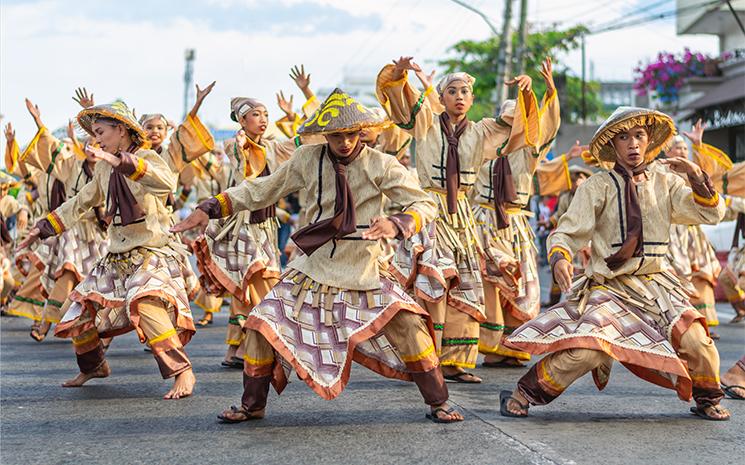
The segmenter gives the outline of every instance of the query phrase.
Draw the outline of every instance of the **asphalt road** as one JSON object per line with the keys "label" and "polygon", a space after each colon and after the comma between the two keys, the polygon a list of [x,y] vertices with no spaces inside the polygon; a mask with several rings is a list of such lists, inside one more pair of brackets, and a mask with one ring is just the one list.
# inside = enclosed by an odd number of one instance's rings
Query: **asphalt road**
{"label": "asphalt road", "polygon": [[[226,426],[217,422],[215,414],[241,399],[241,371],[220,368],[227,313],[223,311],[209,329],[199,331],[187,348],[199,380],[194,397],[176,401],[160,400],[170,384],[160,378],[155,362],[131,333],[115,340],[108,354],[112,376],[77,389],[59,387],[61,382],[78,372],[69,341],[52,338],[38,345],[28,337],[28,320],[3,317],[0,322],[0,464],[215,464],[409,464],[413,463],[492,464],[681,464],[692,463],[740,464],[745,453],[745,402],[728,400],[724,404],[733,411],[733,420],[724,423],[700,421],[688,413],[689,404],[679,401],[673,392],[642,382],[616,363],[607,390],[598,393],[589,376],[581,380],[550,406],[531,409],[531,417],[525,420],[505,419],[498,414],[498,391],[512,387],[524,370],[475,369],[486,382],[481,385],[450,385],[451,401],[465,412],[466,422],[452,425],[436,425],[424,419],[425,408],[414,385],[382,378],[360,367],[355,368],[348,388],[338,399],[330,402],[319,398],[295,378],[280,398],[272,391],[265,421]],[[745,325],[723,326],[717,328],[723,338],[719,344],[723,368],[732,365],[745,351]],[[727,305],[721,305],[723,320],[732,314]]]}

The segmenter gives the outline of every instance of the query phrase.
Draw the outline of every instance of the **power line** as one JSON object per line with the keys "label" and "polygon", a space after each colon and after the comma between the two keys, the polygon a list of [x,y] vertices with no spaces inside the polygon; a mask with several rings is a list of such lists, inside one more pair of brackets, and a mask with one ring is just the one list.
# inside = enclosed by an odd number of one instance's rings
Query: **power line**
{"label": "power line", "polygon": [[634,26],[664,19],[696,10],[703,7],[712,6],[718,6],[725,2],[721,0],[714,0],[671,10],[640,18],[629,19],[628,17],[620,18],[600,25],[590,31],[590,34],[596,34]]}

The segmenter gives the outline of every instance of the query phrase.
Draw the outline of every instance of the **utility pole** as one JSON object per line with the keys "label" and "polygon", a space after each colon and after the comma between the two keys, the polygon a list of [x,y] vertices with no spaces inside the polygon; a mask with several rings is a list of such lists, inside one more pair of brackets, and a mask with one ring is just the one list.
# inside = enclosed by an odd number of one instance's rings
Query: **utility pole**
{"label": "utility pole", "polygon": [[195,49],[186,49],[185,52],[184,92],[184,107],[182,120],[185,120],[190,104],[191,97],[193,94],[193,64],[195,57]]}
{"label": "utility pole", "polygon": [[518,46],[516,52],[516,69],[515,74],[518,75],[523,74],[525,69],[525,56],[527,36],[527,26],[528,0],[521,0],[519,27],[518,28]]}
{"label": "utility pole", "polygon": [[511,52],[511,25],[510,25],[512,14],[512,0],[505,0],[502,31],[500,37],[500,46],[498,54],[498,60],[496,74],[497,86],[496,105],[497,113],[501,107],[502,102],[507,99],[507,88],[503,82],[508,78],[510,71],[509,64]]}
{"label": "utility pole", "polygon": [[582,68],[581,75],[581,103],[582,123],[586,124],[586,78],[586,38],[585,40],[586,35],[582,32],[581,39],[581,52]]}

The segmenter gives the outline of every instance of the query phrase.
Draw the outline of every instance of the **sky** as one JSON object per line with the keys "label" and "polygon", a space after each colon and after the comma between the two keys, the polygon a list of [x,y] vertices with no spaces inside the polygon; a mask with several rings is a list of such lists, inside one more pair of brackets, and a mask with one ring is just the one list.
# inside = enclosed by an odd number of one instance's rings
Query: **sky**
{"label": "sky", "polygon": [[[229,118],[229,99],[234,96],[255,97],[267,104],[272,118],[281,117],[274,94],[279,90],[294,94],[297,107],[303,98],[288,75],[291,65],[302,63],[311,74],[312,88],[332,88],[341,82],[345,73],[373,77],[384,64],[401,55],[413,55],[428,71],[449,54],[448,47],[462,39],[484,40],[492,34],[482,18],[449,0],[138,0],[118,1],[96,0],[0,0],[0,113],[4,115],[3,124],[12,121],[21,145],[30,140],[36,128],[23,103],[26,96],[40,107],[45,124],[52,129],[61,127],[80,110],[71,97],[75,88],[83,85],[93,92],[97,103],[105,103],[121,98],[139,114],[159,112],[178,122],[183,113],[184,49],[195,48],[194,81],[204,86],[215,79],[218,83],[199,113],[206,123],[221,128],[237,127]],[[715,36],[676,36],[674,17],[666,20],[587,37],[586,53],[597,80],[631,80],[636,64],[653,59],[659,51],[681,52],[685,46],[706,53],[718,54],[718,42]],[[564,29],[580,23],[589,27],[675,9],[675,1],[659,2],[643,1],[529,0],[528,22],[536,27]],[[503,0],[465,0],[486,13],[499,30],[502,25]],[[579,51],[556,57],[579,75],[582,66]]]}

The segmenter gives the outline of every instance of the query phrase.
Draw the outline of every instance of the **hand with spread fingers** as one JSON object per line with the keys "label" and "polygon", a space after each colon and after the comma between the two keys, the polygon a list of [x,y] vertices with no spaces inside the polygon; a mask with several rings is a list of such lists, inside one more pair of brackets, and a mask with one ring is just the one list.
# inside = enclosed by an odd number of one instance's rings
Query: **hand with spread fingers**
{"label": "hand with spread fingers", "polygon": [[204,232],[209,222],[209,216],[203,210],[196,208],[189,216],[179,223],[170,228],[170,232],[175,233],[183,232],[197,228],[199,228],[200,232]]}
{"label": "hand with spread fingers", "polygon": [[580,145],[580,141],[576,140],[574,145],[570,149],[567,153],[567,157],[569,160],[581,157],[582,153],[589,150],[589,145]]}
{"label": "hand with spread fingers", "polygon": [[89,96],[86,88],[82,87],[75,90],[75,95],[71,98],[76,102],[83,108],[89,108],[95,105],[94,99],[94,95],[92,92]]}
{"label": "hand with spread fingers", "polygon": [[550,57],[546,57],[542,64],[540,72],[544,80],[546,87],[546,95],[551,97],[556,90],[555,84],[553,78],[553,74],[552,61]]}
{"label": "hand with spread fingers", "polygon": [[279,107],[285,114],[290,121],[294,121],[295,117],[295,113],[293,109],[293,102],[294,96],[291,94],[289,100],[284,97],[283,91],[276,94],[277,102]]}
{"label": "hand with spread fingers", "polygon": [[196,116],[204,100],[214,87],[217,81],[213,81],[213,82],[203,89],[200,89],[199,85],[195,83],[196,91],[196,100],[194,105],[189,113],[192,118]]}
{"label": "hand with spread fingers", "polygon": [[314,95],[310,88],[310,74],[306,74],[304,69],[304,65],[300,65],[299,69],[296,64],[290,71],[290,76],[297,86],[303,93],[307,100]]}
{"label": "hand with spread fingers", "polygon": [[422,72],[421,67],[413,61],[413,57],[409,56],[402,56],[397,60],[393,60],[395,67],[395,79],[399,79],[403,77],[405,72],[409,70],[416,72]]}
{"label": "hand with spread fingers", "polygon": [[703,123],[702,119],[699,118],[696,122],[691,131],[683,131],[682,133],[685,137],[689,139],[693,145],[701,145],[703,141],[703,134],[706,127]]}
{"label": "hand with spread fingers", "polygon": [[532,89],[532,80],[529,76],[525,75],[520,75],[510,80],[505,81],[505,85],[512,86],[516,85],[520,91],[528,91]]}
{"label": "hand with spread fingers", "polygon": [[668,166],[674,171],[679,173],[688,175],[689,178],[701,180],[703,177],[703,172],[699,166],[686,158],[680,157],[670,157],[672,158],[661,159],[659,160],[660,164]]}
{"label": "hand with spread fingers", "polygon": [[15,131],[13,128],[11,123],[9,121],[5,127],[4,132],[6,140],[8,143],[12,143],[15,139]]}
{"label": "hand with spread fingers", "polygon": [[40,129],[44,126],[41,120],[40,111],[38,105],[33,104],[27,97],[25,100],[27,110],[34,120],[36,124],[38,129]]}

